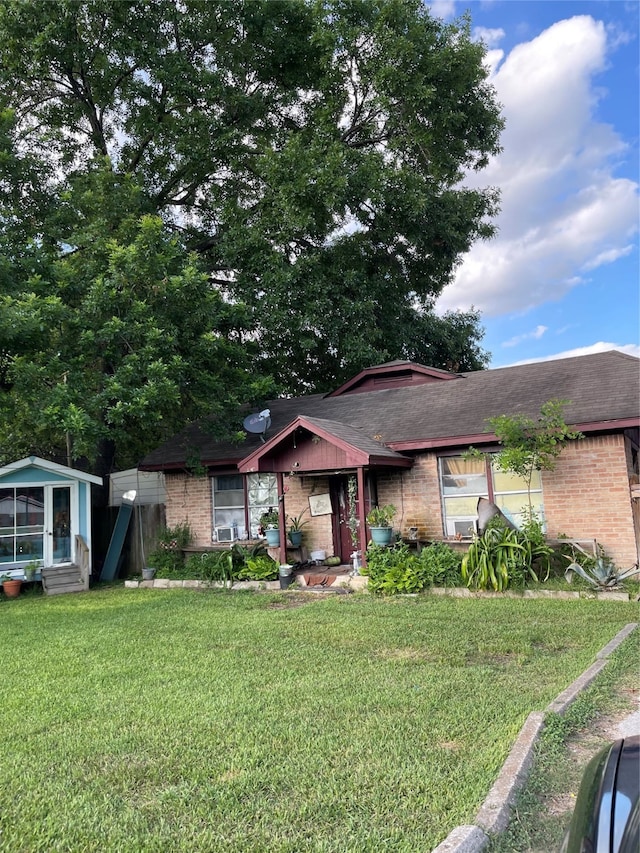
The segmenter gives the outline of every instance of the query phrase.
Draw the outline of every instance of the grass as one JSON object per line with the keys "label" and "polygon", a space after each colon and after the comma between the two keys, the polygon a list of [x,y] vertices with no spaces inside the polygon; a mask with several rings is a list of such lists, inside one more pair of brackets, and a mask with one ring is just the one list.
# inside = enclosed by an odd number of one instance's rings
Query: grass
{"label": "grass", "polygon": [[[640,655],[640,631],[636,630],[612,656],[610,662],[589,688],[580,695],[563,716],[551,714],[536,746],[533,766],[526,785],[519,794],[509,827],[487,847],[487,853],[533,853],[537,851],[558,850],[572,816],[572,810],[558,812],[548,806],[555,800],[569,798],[574,801],[589,757],[611,742],[610,737],[594,729],[592,724],[597,717],[614,715],[618,712],[630,713],[635,709],[629,697],[637,686],[637,672]],[[576,747],[581,760],[576,761]]]}
{"label": "grass", "polygon": [[542,709],[594,660],[595,653],[638,613],[634,604],[621,602],[408,598],[380,599],[369,596],[312,597],[296,593],[278,594],[137,590],[112,587],[71,596],[0,601],[0,639],[5,652],[0,694],[3,724],[0,742],[0,851],[216,851],[341,852],[430,850],[455,826],[473,819],[529,711]]}

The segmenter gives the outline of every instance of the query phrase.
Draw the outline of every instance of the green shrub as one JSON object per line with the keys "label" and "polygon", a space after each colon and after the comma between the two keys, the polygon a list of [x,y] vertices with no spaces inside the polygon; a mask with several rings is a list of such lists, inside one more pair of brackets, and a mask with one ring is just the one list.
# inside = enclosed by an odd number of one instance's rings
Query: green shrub
{"label": "green shrub", "polygon": [[416,553],[411,551],[406,544],[399,544],[392,547],[385,547],[371,544],[367,550],[367,573],[369,577],[368,588],[370,592],[388,594],[407,593],[415,593],[428,586],[429,582],[420,566]]}
{"label": "green shrub", "polygon": [[270,557],[266,554],[253,557],[248,557],[245,565],[240,571],[238,575],[238,579],[243,579],[261,581],[275,580],[278,576],[278,564]]}
{"label": "green shrub", "polygon": [[368,588],[370,592],[386,594],[416,593],[435,585],[455,586],[461,584],[461,575],[460,570],[462,557],[445,543],[434,543],[422,549],[420,554],[410,549],[407,544],[400,544],[390,547],[370,545],[367,551],[367,567],[365,571],[369,578]]}
{"label": "green shrub", "polygon": [[462,582],[461,570],[462,554],[456,551],[444,542],[435,542],[424,548],[417,558],[425,574],[429,579],[429,585],[440,586],[460,586]]}
{"label": "green shrub", "polygon": [[166,527],[161,530],[158,537],[158,550],[181,550],[188,546],[193,540],[193,532],[189,524],[186,522],[172,528]]}
{"label": "green shrub", "polygon": [[158,544],[156,549],[150,553],[147,562],[148,566],[156,569],[156,576],[164,578],[179,578],[190,577],[185,571],[184,555],[182,550],[193,540],[193,533],[188,523],[183,523],[172,528],[166,527],[161,530],[158,536]]}
{"label": "green shrub", "polygon": [[185,569],[187,577],[212,582],[229,582],[234,580],[237,575],[233,563],[233,555],[230,549],[221,551],[211,551],[191,555],[187,560]]}
{"label": "green shrub", "polygon": [[166,578],[183,576],[185,567],[183,553],[179,550],[164,550],[158,549],[150,554],[147,561],[148,566],[156,569],[156,576]]}
{"label": "green shrub", "polygon": [[238,579],[269,580],[276,579],[278,575],[278,565],[268,556],[264,542],[247,548],[235,542],[230,548],[193,554],[184,562],[182,550],[171,547],[160,548],[149,555],[148,566],[156,568],[156,577],[174,579],[193,579],[214,582],[231,582]]}

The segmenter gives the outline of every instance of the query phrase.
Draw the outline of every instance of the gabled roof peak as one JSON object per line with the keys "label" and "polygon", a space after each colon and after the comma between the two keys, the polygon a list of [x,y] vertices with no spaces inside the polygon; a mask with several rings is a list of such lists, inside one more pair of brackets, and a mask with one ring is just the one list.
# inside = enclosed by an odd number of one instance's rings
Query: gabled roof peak
{"label": "gabled roof peak", "polygon": [[325,396],[336,397],[346,394],[359,393],[393,387],[413,386],[461,378],[460,374],[454,373],[437,368],[428,367],[424,365],[406,360],[395,360],[378,365],[366,368],[339,387]]}

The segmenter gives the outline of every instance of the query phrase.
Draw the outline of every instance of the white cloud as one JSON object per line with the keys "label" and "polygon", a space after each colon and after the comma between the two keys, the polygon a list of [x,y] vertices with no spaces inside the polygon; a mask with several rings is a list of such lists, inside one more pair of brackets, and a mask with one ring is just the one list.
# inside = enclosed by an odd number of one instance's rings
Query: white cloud
{"label": "white cloud", "polygon": [[455,0],[431,0],[433,1],[426,4],[431,14],[436,18],[447,19],[454,16],[456,7]]}
{"label": "white cloud", "polygon": [[538,325],[533,331],[516,336],[502,343],[502,347],[513,347],[527,340],[538,340],[548,331],[548,327],[543,325]]}
{"label": "white cloud", "polygon": [[489,49],[494,47],[505,37],[505,32],[502,28],[492,29],[478,26],[473,29],[473,37],[475,41],[482,41]]}
{"label": "white cloud", "polygon": [[523,312],[549,300],[557,300],[583,281],[582,274],[631,252],[630,240],[638,229],[638,183],[613,175],[614,162],[624,153],[625,144],[610,126],[595,121],[593,114],[599,95],[592,80],[608,62],[607,31],[602,23],[583,15],[556,23],[533,40],[517,45],[504,59],[501,51],[492,51],[487,61],[507,125],[502,137],[503,151],[481,175],[468,177],[469,186],[499,186],[502,193],[502,210],[496,222],[500,233],[492,242],[476,244],[463,260],[453,284],[446,288],[438,304],[439,310],[476,306],[487,315]]}
{"label": "white cloud", "polygon": [[618,345],[610,342],[599,342],[586,346],[564,351],[557,354],[514,362],[504,366],[513,366],[543,361],[556,360],[564,358],[579,356],[615,350],[635,357],[640,359],[640,346],[633,344]]}

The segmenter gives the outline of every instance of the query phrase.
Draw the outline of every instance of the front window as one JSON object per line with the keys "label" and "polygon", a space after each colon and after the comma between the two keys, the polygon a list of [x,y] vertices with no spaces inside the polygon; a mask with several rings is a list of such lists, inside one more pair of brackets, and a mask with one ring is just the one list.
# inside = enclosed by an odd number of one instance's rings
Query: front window
{"label": "front window", "polygon": [[218,475],[213,478],[213,540],[227,541],[231,538],[257,538],[261,515],[271,507],[277,506],[277,491],[275,474],[251,474],[244,478],[241,474]]}
{"label": "front window", "polygon": [[277,486],[275,475],[271,474],[249,474],[247,478],[248,508],[250,530],[251,538],[257,538],[260,525],[260,517],[271,508],[278,508]]}
{"label": "front window", "polygon": [[[519,528],[524,521],[528,510],[528,492],[526,480],[511,472],[501,472],[491,461],[491,453],[480,458],[467,458],[462,456],[440,457],[440,479],[445,535],[467,537],[472,535],[476,526],[478,497],[485,497],[495,503],[509,520]],[[543,520],[542,487],[540,473],[534,472],[530,489],[532,509]]]}
{"label": "front window", "polygon": [[488,485],[487,468],[484,458],[465,458],[458,456],[440,458],[442,496],[446,535],[468,537],[472,535],[475,529],[478,497],[488,497]]}
{"label": "front window", "polygon": [[[492,465],[493,500],[507,518],[519,528],[525,522],[528,511],[529,496],[525,479],[511,472],[502,472]],[[534,513],[543,521],[543,508],[541,476],[539,471],[534,471],[530,484],[531,507]]]}

